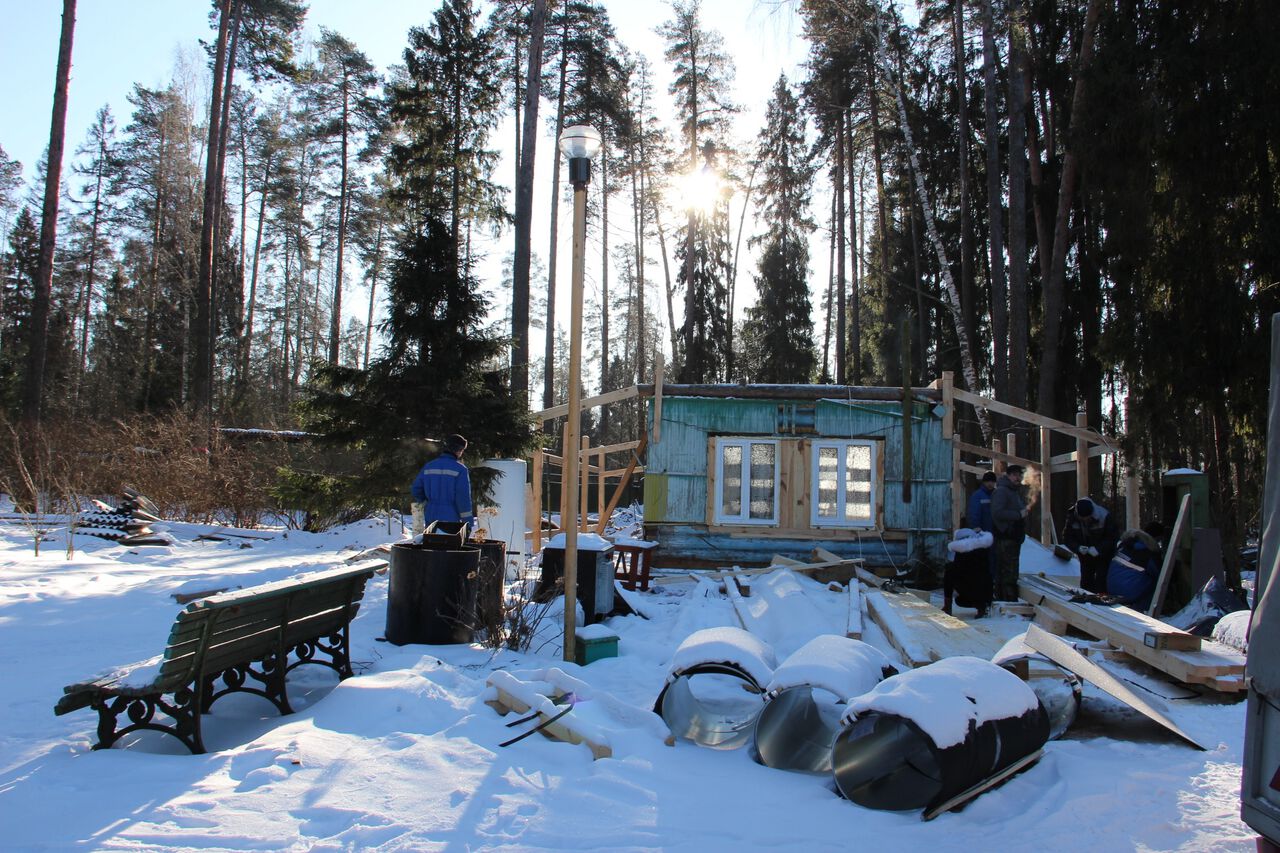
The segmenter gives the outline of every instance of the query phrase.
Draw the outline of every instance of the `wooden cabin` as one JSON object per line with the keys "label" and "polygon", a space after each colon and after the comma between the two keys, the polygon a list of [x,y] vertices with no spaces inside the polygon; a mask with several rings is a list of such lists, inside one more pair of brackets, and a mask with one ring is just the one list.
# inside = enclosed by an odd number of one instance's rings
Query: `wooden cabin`
{"label": "wooden cabin", "polygon": [[[865,558],[870,564],[899,565],[918,558],[941,562],[952,527],[954,469],[950,436],[943,438],[944,408],[941,390],[914,387],[906,404],[902,388],[745,385],[684,386],[667,384],[648,400],[650,430],[644,476],[645,537],[661,544],[654,562],[659,566],[767,565],[774,554],[804,558],[819,546],[843,556]],[[909,408],[910,428],[904,432],[904,414]]]}

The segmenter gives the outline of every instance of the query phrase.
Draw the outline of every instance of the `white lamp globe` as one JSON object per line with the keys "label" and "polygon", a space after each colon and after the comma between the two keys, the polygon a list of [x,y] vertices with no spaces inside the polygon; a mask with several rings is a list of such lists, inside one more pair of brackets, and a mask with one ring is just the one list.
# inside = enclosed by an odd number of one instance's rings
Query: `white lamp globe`
{"label": "white lamp globe", "polygon": [[561,153],[570,158],[583,158],[592,159],[599,151],[603,142],[601,135],[594,127],[587,125],[574,125],[564,129],[559,139],[559,146]]}

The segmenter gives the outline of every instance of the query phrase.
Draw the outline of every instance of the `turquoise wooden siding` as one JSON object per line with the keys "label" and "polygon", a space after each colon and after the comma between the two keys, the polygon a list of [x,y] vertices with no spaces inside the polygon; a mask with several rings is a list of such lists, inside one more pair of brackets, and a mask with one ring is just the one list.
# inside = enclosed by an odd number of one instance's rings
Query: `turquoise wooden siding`
{"label": "turquoise wooden siding", "polygon": [[[828,401],[807,404],[816,408],[815,433],[795,435],[788,430],[779,432],[780,422],[789,423],[793,406],[803,409],[806,404],[793,401],[675,397],[664,399],[661,440],[648,448],[645,478],[645,510],[647,523],[706,524],[708,437],[718,435],[754,435],[789,438],[880,438],[884,476],[882,499],[885,527],[892,530],[947,531],[950,525],[951,447],[941,436],[941,419],[927,403],[915,403],[912,428],[912,502],[902,503],[902,430],[901,403]],[[942,535],[924,537],[933,556],[945,539]],[[649,400],[649,417],[652,422],[654,404]]]}

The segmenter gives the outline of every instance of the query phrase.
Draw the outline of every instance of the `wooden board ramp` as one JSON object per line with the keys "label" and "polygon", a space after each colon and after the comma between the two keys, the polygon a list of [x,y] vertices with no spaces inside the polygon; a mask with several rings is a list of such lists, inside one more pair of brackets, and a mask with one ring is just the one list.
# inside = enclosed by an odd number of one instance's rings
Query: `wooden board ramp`
{"label": "wooden board ramp", "polygon": [[[1174,649],[1168,645],[1187,645],[1191,642],[1172,636],[1184,634],[1165,623],[1127,607],[1102,605],[1070,601],[1076,591],[1045,577],[1023,575],[1019,581],[1019,595],[1040,610],[1064,621],[1072,628],[1107,642],[1138,660],[1184,683],[1204,685],[1221,692],[1238,692],[1244,690],[1245,656],[1220,643],[1202,639],[1199,649]],[[1148,635],[1154,635],[1149,644]]]}
{"label": "wooden board ramp", "polygon": [[950,657],[965,655],[990,660],[1003,644],[986,630],[949,615],[913,595],[888,592],[881,590],[867,590],[864,597],[869,615],[909,666],[915,668]]}

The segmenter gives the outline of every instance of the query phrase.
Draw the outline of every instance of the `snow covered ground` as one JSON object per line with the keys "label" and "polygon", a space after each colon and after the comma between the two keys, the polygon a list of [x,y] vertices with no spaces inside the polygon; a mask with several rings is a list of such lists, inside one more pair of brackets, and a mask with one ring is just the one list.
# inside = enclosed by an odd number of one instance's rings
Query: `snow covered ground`
{"label": "snow covered ground", "polygon": [[[1172,698],[1182,724],[1217,748],[1198,753],[1088,686],[1081,718],[1065,739],[1049,743],[1039,764],[959,811],[924,824],[917,813],[870,812],[836,797],[830,779],[771,770],[752,762],[747,750],[718,751],[682,742],[667,747],[650,709],[681,639],[701,628],[738,624],[731,603],[703,586],[673,585],[640,597],[649,620],[634,616],[609,620],[620,637],[620,656],[582,668],[558,662],[558,648],[526,656],[467,647],[394,647],[382,642],[387,579],[375,576],[352,632],[358,676],[343,682],[301,669],[290,691],[300,712],[283,719],[256,696],[234,695],[220,701],[205,724],[206,755],[192,756],[172,737],[150,735],[127,748],[91,753],[96,716],[88,710],[57,718],[51,711],[65,684],[159,652],[177,609],[171,593],[232,585],[246,586],[333,565],[355,551],[390,540],[385,522],[368,521],[323,534],[275,531],[273,540],[193,541],[198,525],[168,524],[177,546],[131,548],[80,536],[73,560],[52,541],[34,558],[28,533],[19,525],[0,523],[0,844],[4,850],[85,849],[314,850],[844,850],[870,846],[892,850],[1251,850],[1253,834],[1237,817],[1245,706]],[[608,735],[614,757],[592,762],[590,750],[535,736],[501,749],[514,730],[483,702],[489,672],[539,670],[554,666],[587,683],[586,699],[575,712]],[[821,633],[844,633],[845,597],[807,578],[789,573],[754,585],[772,604],[752,621],[781,658]],[[1026,623],[1011,617],[989,617],[982,622],[1002,637],[1019,633]],[[865,639],[898,659],[870,621]]]}

